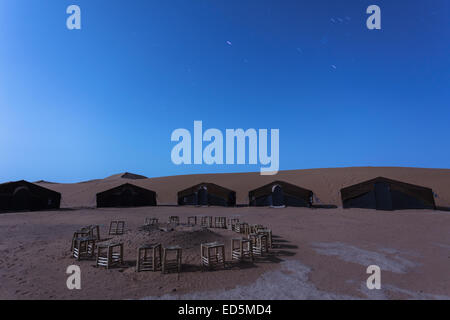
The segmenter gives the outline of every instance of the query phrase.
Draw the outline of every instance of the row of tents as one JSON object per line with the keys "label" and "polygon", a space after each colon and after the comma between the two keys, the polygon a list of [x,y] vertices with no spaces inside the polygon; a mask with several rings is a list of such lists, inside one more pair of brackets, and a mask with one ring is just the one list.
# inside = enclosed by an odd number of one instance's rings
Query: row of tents
{"label": "row of tents", "polygon": [[[432,189],[381,177],[366,181],[341,189],[341,200],[344,208],[361,208],[383,210],[422,209],[436,209],[433,193]],[[43,187],[24,181],[0,184],[0,211],[44,210],[60,208],[61,194]],[[296,207],[313,207],[313,191],[282,181],[275,181],[249,192],[249,206],[258,206],[281,207],[289,206]],[[157,206],[156,192],[131,184],[127,183],[96,194],[97,207],[132,207]],[[217,206],[232,207],[236,206],[236,192],[213,183],[200,183],[177,193],[178,205],[209,206]]]}

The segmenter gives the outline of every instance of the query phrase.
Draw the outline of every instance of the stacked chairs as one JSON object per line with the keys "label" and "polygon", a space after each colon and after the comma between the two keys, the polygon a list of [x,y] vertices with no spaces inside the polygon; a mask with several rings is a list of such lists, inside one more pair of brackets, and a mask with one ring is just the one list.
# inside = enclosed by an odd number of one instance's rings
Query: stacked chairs
{"label": "stacked chairs", "polygon": [[195,216],[190,216],[192,217],[188,217],[188,225],[197,225],[197,217]]}
{"label": "stacked chairs", "polygon": [[253,254],[254,255],[262,256],[263,254],[268,252],[268,245],[267,236],[264,234],[250,234],[248,237],[252,244]]}
{"label": "stacked chairs", "polygon": [[221,228],[226,229],[226,217],[214,217],[214,228]]}
{"label": "stacked chairs", "polygon": [[[227,221],[227,217],[215,217],[209,216],[201,217],[200,222],[196,216],[190,216],[187,221],[188,225],[195,225],[199,222],[201,226],[209,228],[227,228],[246,237],[231,239],[231,261],[240,261],[249,260],[254,261],[255,256],[262,256],[272,248],[272,230],[259,224],[251,225],[245,222],[240,222],[238,218],[232,218]],[[75,232],[72,239],[72,256],[77,260],[96,257],[96,266],[108,269],[117,266],[123,265],[124,257],[124,243],[100,244],[100,229],[98,225],[90,225]],[[182,266],[182,248],[178,246],[163,247],[160,243],[141,245],[137,250],[136,272],[149,271],[162,271],[162,273],[181,272]],[[201,266],[211,269],[226,268],[225,245],[219,242],[201,243]],[[125,230],[125,221],[111,221],[109,228],[109,235],[123,235]],[[158,218],[145,218],[145,225],[158,225]],[[177,216],[169,216],[169,224],[179,224],[181,219]]]}
{"label": "stacked chairs", "polygon": [[207,228],[208,228],[212,227],[213,221],[213,217],[211,216],[203,216],[205,217],[201,217],[201,226]]}
{"label": "stacked chairs", "polygon": [[87,230],[84,228],[81,229],[81,230],[74,232],[72,239],[71,248],[71,250],[72,252],[75,246],[75,243],[78,238],[82,238],[89,237],[90,235],[89,230]]}
{"label": "stacked chairs", "polygon": [[201,257],[202,267],[206,267],[211,269],[219,267],[219,266],[225,268],[225,245],[217,242],[212,242],[214,243],[209,243],[201,244]]}
{"label": "stacked chairs", "polygon": [[138,248],[137,257],[136,270],[137,272],[146,271],[156,271],[161,270],[162,260],[162,248],[161,244],[151,244],[149,245],[145,245]]}
{"label": "stacked chairs", "polygon": [[123,243],[117,243],[113,244],[104,244],[97,247],[97,254],[96,267],[104,267],[108,269],[112,267],[122,265],[123,263]]}
{"label": "stacked chairs", "polygon": [[100,240],[100,229],[99,225],[91,225],[85,227],[80,230],[81,233],[86,232],[87,232],[89,237],[95,238],[96,240]]}
{"label": "stacked chairs", "polygon": [[171,246],[169,247],[164,247],[163,249],[162,268],[162,273],[179,272],[177,273],[181,272],[182,262],[182,248],[178,246]]}
{"label": "stacked chairs", "polygon": [[159,221],[157,218],[145,218],[145,223],[144,221],[145,226],[150,226],[157,225]]}
{"label": "stacked chairs", "polygon": [[242,222],[244,223],[240,223],[236,224],[235,229],[236,232],[242,234],[246,235],[247,236],[251,233],[250,231],[250,227],[248,223]]}
{"label": "stacked chairs", "polygon": [[235,228],[236,230],[236,226],[239,222],[239,219],[237,218],[231,218],[233,219],[229,219],[229,221],[228,225],[230,230],[235,231],[236,231]]}
{"label": "stacked chairs", "polygon": [[264,226],[263,226],[259,224],[255,225],[251,225],[249,228],[251,229],[249,229],[249,233],[258,233],[259,228],[260,229],[264,229]]}
{"label": "stacked chairs", "polygon": [[179,216],[170,216],[169,219],[169,224],[174,224],[178,225],[180,223],[180,219]]}
{"label": "stacked chairs", "polygon": [[241,238],[236,238],[231,240],[231,259],[234,260],[241,261],[247,258],[251,259],[252,262],[254,260],[253,253],[252,243],[249,239]]}
{"label": "stacked chairs", "polygon": [[94,253],[95,247],[95,242],[100,240],[100,231],[98,225],[93,225],[84,227],[74,233],[72,238],[71,247],[71,251],[74,257],[78,260],[84,257],[92,257]]}
{"label": "stacked chairs", "polygon": [[111,221],[109,229],[109,235],[124,235],[125,223],[124,221]]}
{"label": "stacked chairs", "polygon": [[85,237],[78,237],[72,241],[72,249],[73,247],[72,255],[76,260],[80,260],[84,258],[92,258],[94,255],[95,248],[97,239],[94,237],[89,236]]}
{"label": "stacked chairs", "polygon": [[259,234],[266,235],[267,239],[267,242],[268,248],[273,248],[272,234],[272,230],[265,228],[263,229],[259,229],[257,230],[257,234]]}

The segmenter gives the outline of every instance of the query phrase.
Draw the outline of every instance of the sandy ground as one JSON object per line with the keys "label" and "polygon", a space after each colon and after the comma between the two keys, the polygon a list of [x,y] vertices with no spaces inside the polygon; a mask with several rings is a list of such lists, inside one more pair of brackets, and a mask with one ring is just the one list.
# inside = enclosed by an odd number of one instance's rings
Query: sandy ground
{"label": "sandy ground", "polygon": [[[235,299],[240,298],[257,299],[450,299],[450,216],[449,212],[412,210],[392,212],[353,209],[263,208],[217,208],[169,207],[117,209],[86,209],[28,213],[10,213],[0,215],[0,299]],[[230,231],[214,229],[178,232],[159,238],[165,244],[180,244],[184,249],[184,271],[180,274],[163,275],[159,272],[135,273],[136,246],[153,240],[152,235],[138,231],[146,217],[156,217],[165,222],[170,215],[178,215],[184,223],[189,215],[238,217],[243,221],[266,225],[274,231],[275,247],[268,256],[259,259],[253,264],[228,265],[227,270],[204,272],[200,269],[200,242],[216,239],[225,242],[229,261],[229,239],[237,235]],[[94,268],[94,261],[76,261],[70,257],[70,243],[73,232],[84,225],[101,224],[101,233],[105,238],[109,222],[114,219],[126,220],[127,233],[121,238],[125,244],[125,266],[110,270]],[[66,288],[66,268],[73,263],[81,267],[82,289],[71,291]],[[369,291],[365,285],[367,279],[366,268],[373,263],[381,267],[382,289]]]}

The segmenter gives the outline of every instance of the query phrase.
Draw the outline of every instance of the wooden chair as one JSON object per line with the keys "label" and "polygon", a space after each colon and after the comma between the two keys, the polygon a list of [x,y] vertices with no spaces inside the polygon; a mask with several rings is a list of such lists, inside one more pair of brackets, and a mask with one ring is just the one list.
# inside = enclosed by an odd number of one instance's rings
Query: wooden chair
{"label": "wooden chair", "polygon": [[188,225],[196,225],[197,223],[197,217],[195,216],[190,216],[192,217],[188,217]]}
{"label": "wooden chair", "polygon": [[248,237],[252,244],[253,254],[253,255],[257,255],[261,256],[265,253],[268,252],[268,245],[267,236],[264,234],[249,234]]}
{"label": "wooden chair", "polygon": [[226,217],[214,217],[214,228],[222,228],[226,229]]}
{"label": "wooden chair", "polygon": [[76,260],[80,260],[84,258],[91,258],[93,257],[95,252],[96,239],[97,238],[88,236],[89,237],[79,237],[74,240],[73,241],[73,250],[72,254],[73,256]]}
{"label": "wooden chair", "polygon": [[170,216],[169,219],[169,224],[174,224],[178,225],[180,221],[180,218],[177,216]]}
{"label": "wooden chair", "polygon": [[213,217],[211,216],[204,216],[206,217],[201,217],[201,226],[207,228],[208,228],[212,227],[213,221]]}
{"label": "wooden chair", "polygon": [[161,244],[153,244],[149,245],[145,245],[138,248],[137,260],[136,269],[137,272],[146,271],[156,271],[161,270],[162,254],[162,248]]}
{"label": "wooden chair", "polygon": [[239,223],[239,219],[237,218],[231,218],[233,219],[229,219],[229,221],[228,225],[230,230],[235,231],[236,225],[237,224]]}
{"label": "wooden chair", "polygon": [[164,247],[163,249],[162,268],[162,273],[179,272],[177,273],[181,272],[182,262],[182,248],[178,246],[171,246],[169,247]]}
{"label": "wooden chair", "polygon": [[125,222],[123,221],[111,221],[109,229],[109,235],[122,235],[124,234]]}
{"label": "wooden chair", "polygon": [[236,224],[235,230],[238,234],[239,233],[243,234],[247,236],[250,234],[250,227],[248,223],[242,222],[244,223],[240,223]]}
{"label": "wooden chair", "polygon": [[273,248],[272,233],[273,232],[269,229],[258,229],[257,233],[260,234],[266,235],[267,237],[268,248]]}
{"label": "wooden chair", "polygon": [[98,241],[101,240],[100,235],[100,229],[99,225],[92,225],[88,227],[89,229],[90,236],[94,238]]}
{"label": "wooden chair", "polygon": [[255,225],[251,225],[249,228],[249,233],[258,233],[259,228],[260,229],[264,229],[264,226],[263,226],[259,224]]}
{"label": "wooden chair", "polygon": [[123,265],[123,243],[118,243],[116,244],[109,244],[99,245],[98,248],[96,266],[99,267],[105,267],[108,269],[114,266]]}
{"label": "wooden chair", "polygon": [[243,238],[236,238],[231,240],[231,259],[234,260],[241,261],[247,258],[251,259],[252,262],[254,260],[253,253],[253,249],[251,240]]}
{"label": "wooden chair", "polygon": [[90,232],[87,230],[85,230],[84,228],[78,231],[74,232],[72,239],[71,246],[71,252],[73,252],[75,244],[75,241],[79,238],[83,238],[88,237],[90,236]]}
{"label": "wooden chair", "polygon": [[157,225],[159,221],[157,218],[145,218],[145,223],[144,221],[145,226]]}
{"label": "wooden chair", "polygon": [[209,243],[201,244],[201,258],[202,266],[210,269],[220,267],[218,266],[225,268],[225,245],[217,242],[212,242],[214,243]]}

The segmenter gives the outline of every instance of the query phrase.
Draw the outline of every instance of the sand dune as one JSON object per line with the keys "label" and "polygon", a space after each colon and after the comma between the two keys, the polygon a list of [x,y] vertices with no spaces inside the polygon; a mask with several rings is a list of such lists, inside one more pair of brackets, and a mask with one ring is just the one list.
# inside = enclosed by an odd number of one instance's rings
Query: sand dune
{"label": "sand dune", "polygon": [[60,192],[62,196],[62,208],[77,207],[96,207],[96,193],[115,187],[127,182],[156,191],[158,204],[167,205],[173,205],[177,203],[177,192],[198,183],[205,182],[212,182],[236,191],[238,204],[248,204],[248,191],[276,180],[282,180],[312,190],[315,195],[315,203],[341,206],[339,189],[366,180],[380,176],[384,176],[393,179],[432,188],[436,195],[436,205],[442,207],[450,207],[450,169],[434,169],[387,167],[356,167],[352,168],[338,168],[282,171],[275,176],[262,176],[258,173],[212,174],[178,176],[155,178],[146,178],[142,176],[129,173],[117,174],[106,178],[71,184],[59,184],[42,182],[38,185]]}

